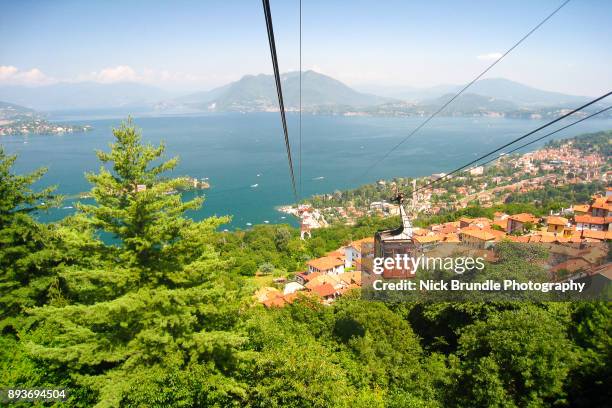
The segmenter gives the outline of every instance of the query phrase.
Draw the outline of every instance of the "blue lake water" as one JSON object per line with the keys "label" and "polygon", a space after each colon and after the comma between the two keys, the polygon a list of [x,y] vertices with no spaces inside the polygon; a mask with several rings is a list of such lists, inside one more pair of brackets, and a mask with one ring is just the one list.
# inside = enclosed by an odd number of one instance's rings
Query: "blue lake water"
{"label": "blue lake water", "polygon": [[[468,118],[436,118],[363,178],[364,171],[421,122],[423,118],[387,118],[312,116],[305,115],[302,127],[302,196],[351,188],[382,178],[401,176],[421,176],[448,171],[518,136],[538,127],[542,122],[531,120]],[[180,162],[174,174],[210,178],[212,189],[200,193],[186,193],[186,198],[194,194],[205,194],[204,207],[192,216],[197,219],[212,215],[232,215],[232,222],[226,228],[247,228],[247,223],[296,223],[274,208],[293,201],[279,115],[274,113],[255,114],[221,114],[205,116],[137,117],[134,122],[142,129],[144,140],[154,143],[165,142],[168,157],[180,155]],[[84,177],[84,172],[97,170],[100,165],[94,153],[97,148],[107,150],[112,138],[111,129],[120,123],[120,119],[78,119],[57,116],[53,119],[93,125],[94,131],[61,135],[6,136],[0,139],[7,152],[19,154],[15,172],[27,172],[44,165],[49,170],[38,185],[56,184],[60,194],[73,195],[90,190],[90,186]],[[612,129],[612,120],[588,120],[558,134],[554,138],[564,138],[587,132]],[[299,163],[297,115],[289,115],[289,130],[292,141],[296,174],[299,183]],[[44,220],[60,219],[74,210],[60,207],[40,216]],[[73,206],[75,200],[69,200],[63,207]],[[570,122],[559,122],[560,127]]]}

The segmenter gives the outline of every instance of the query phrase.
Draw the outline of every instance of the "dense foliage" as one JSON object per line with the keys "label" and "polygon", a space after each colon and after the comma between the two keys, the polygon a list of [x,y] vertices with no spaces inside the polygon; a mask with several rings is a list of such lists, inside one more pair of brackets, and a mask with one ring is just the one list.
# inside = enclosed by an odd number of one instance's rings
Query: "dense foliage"
{"label": "dense foliage", "polygon": [[[610,401],[611,311],[607,303],[431,303],[386,303],[360,300],[356,293],[349,293],[328,307],[306,298],[284,308],[268,310],[254,303],[251,296],[257,284],[254,273],[290,273],[304,267],[304,261],[393,224],[395,220],[361,219],[356,226],[336,226],[314,232],[311,240],[301,241],[296,230],[288,226],[258,226],[249,231],[219,232],[217,227],[228,220],[219,217],[194,222],[184,213],[202,204],[200,200],[184,202],[176,191],[182,181],[164,178],[163,173],[176,165],[177,159],[164,160],[164,146],[143,145],[138,131],[129,121],[114,131],[115,141],[110,151],[97,153],[103,165],[97,173],[87,175],[96,204],[80,206],[77,214],[58,223],[43,225],[30,216],[50,202],[52,190],[32,191],[31,186],[45,171],[19,177],[10,171],[15,158],[0,152],[0,387],[69,388],[69,399],[59,406],[90,407],[208,407],[478,407],[603,406]],[[523,262],[524,253],[507,262]]]}

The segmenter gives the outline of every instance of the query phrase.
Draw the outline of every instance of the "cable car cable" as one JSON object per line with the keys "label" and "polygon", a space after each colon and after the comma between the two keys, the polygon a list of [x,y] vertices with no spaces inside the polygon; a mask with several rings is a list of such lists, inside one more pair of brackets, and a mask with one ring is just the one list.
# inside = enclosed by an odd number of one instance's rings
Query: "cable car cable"
{"label": "cable car cable", "polygon": [[299,195],[301,199],[303,192],[302,185],[302,2],[303,1],[299,0]]}
{"label": "cable car cable", "polygon": [[277,57],[271,12],[270,11],[270,7],[269,0],[262,0],[265,17],[271,55],[275,80],[278,99],[281,118],[288,161],[293,194],[296,202],[298,201],[298,196],[296,186],[290,143],[288,133],[282,90]]}
{"label": "cable car cable", "polygon": [[536,31],[566,5],[568,4],[570,0],[566,0],[557,8],[526,34],[502,55],[477,76],[437,110],[410,132],[407,136],[394,146],[383,156],[368,167],[361,177],[365,177],[370,171],[388,157],[392,153],[410,138],[441,112],[462,94],[491,69],[501,61],[524,41]]}
{"label": "cable car cable", "polygon": [[426,188],[442,180],[447,178],[451,175],[456,173],[501,150],[519,141],[524,139],[537,132],[569,116],[611,95],[612,95],[612,91],[611,91],[575,109],[529,132],[524,135],[514,139],[511,141],[483,155],[439,178],[415,190],[417,192]]}
{"label": "cable car cable", "polygon": [[[550,136],[568,128],[600,114],[612,109],[612,105],[587,116],[571,123],[552,132],[546,134],[534,140],[524,144],[509,151],[503,154],[506,155],[511,154],[517,151],[544,139]],[[498,156],[500,157],[495,157],[483,163],[479,164],[481,167],[501,158],[503,156]]]}

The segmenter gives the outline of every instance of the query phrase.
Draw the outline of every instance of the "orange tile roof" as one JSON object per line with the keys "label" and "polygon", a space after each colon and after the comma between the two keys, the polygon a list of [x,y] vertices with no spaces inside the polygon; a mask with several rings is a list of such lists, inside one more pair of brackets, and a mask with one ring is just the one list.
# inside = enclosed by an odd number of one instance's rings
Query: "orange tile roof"
{"label": "orange tile roof", "polygon": [[486,228],[482,230],[495,236],[496,238],[496,240],[500,240],[504,238],[507,234],[503,231],[500,231],[489,228]]}
{"label": "orange tile roof", "polygon": [[475,230],[469,229],[471,230],[463,230],[459,233],[462,235],[465,235],[478,239],[485,241],[495,240],[496,236],[490,232],[489,231],[479,230]]}
{"label": "orange tile roof", "polygon": [[612,205],[611,207],[607,202],[607,198],[605,197],[600,197],[595,199],[591,206],[593,208],[608,210],[612,209]]}
{"label": "orange tile roof", "polygon": [[501,220],[494,221],[493,225],[496,225],[500,227],[505,230],[507,229],[508,222],[508,218],[503,218],[505,219],[499,219]]}
{"label": "orange tile roof", "polygon": [[321,297],[325,297],[333,295],[337,292],[336,291],[333,286],[328,283],[324,283],[324,284],[317,286],[316,286],[311,289],[313,293],[315,293]]}
{"label": "orange tile roof", "polygon": [[601,231],[587,230],[583,230],[582,235],[583,238],[589,238],[601,240],[612,239],[612,231]]}
{"label": "orange tile roof", "polygon": [[307,262],[308,265],[319,270],[320,271],[324,271],[329,270],[344,264],[344,261],[337,257],[331,256],[324,257],[313,259]]}
{"label": "orange tile roof", "polygon": [[362,239],[351,242],[350,245],[351,246],[357,250],[357,251],[362,252],[362,248],[364,244],[373,244],[374,242],[374,238],[372,237],[367,237]]}
{"label": "orange tile roof", "polygon": [[296,275],[302,277],[302,279],[306,282],[308,282],[321,275],[323,275],[319,272],[315,272],[309,273],[301,272]]}
{"label": "orange tile roof", "polygon": [[449,243],[459,243],[460,241],[458,234],[454,233],[448,233],[450,234],[446,234],[444,238],[444,242]]}
{"label": "orange tile roof", "polygon": [[576,212],[581,212],[585,213],[589,212],[590,206],[586,204],[582,204],[578,205],[574,205],[573,207],[573,211]]}
{"label": "orange tile roof", "polygon": [[316,277],[305,284],[305,287],[310,290],[315,287],[326,283],[330,284],[334,286],[339,285],[340,281],[339,275],[318,274],[320,275]]}
{"label": "orange tile roof", "polygon": [[576,223],[594,224],[601,225],[605,224],[605,218],[603,217],[594,217],[590,215],[586,214],[587,215],[576,215],[574,218]]}
{"label": "orange tile roof", "polygon": [[361,272],[354,271],[350,272],[345,272],[336,276],[343,282],[347,284],[347,285],[356,284],[360,285],[361,283]]}
{"label": "orange tile roof", "polygon": [[442,234],[456,233],[458,231],[459,227],[459,223],[457,222],[448,222],[450,223],[445,223],[439,226],[438,230],[436,231]]}
{"label": "orange tile roof", "polygon": [[279,307],[283,307],[286,303],[286,302],[282,296],[280,297],[275,297],[271,299],[269,299],[263,302],[263,305],[268,308]]}
{"label": "orange tile roof", "polygon": [[427,235],[425,236],[415,236],[414,235],[413,240],[421,244],[435,242],[440,241],[444,238],[438,235]]}
{"label": "orange tile roof", "polygon": [[539,219],[532,214],[528,213],[519,213],[521,214],[517,214],[509,216],[509,220],[510,219],[517,221],[521,223],[531,222],[532,223],[536,223]]}
{"label": "orange tile roof", "polygon": [[570,222],[566,218],[558,216],[550,216],[545,218],[548,225],[558,225],[565,226]]}

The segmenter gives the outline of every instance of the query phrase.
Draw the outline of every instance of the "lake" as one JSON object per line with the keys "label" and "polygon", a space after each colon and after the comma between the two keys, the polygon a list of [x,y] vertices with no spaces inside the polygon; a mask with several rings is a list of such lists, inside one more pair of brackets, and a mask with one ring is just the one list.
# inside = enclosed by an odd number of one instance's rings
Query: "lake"
{"label": "lake", "polygon": [[[423,118],[385,118],[318,116],[304,115],[302,122],[302,196],[351,188],[383,178],[402,176],[423,176],[451,170],[504,143],[541,125],[541,121],[483,118],[436,118],[363,178],[364,171],[420,123]],[[276,207],[293,201],[279,113],[236,114],[238,113],[199,116],[137,117],[134,122],[142,129],[144,140],[155,144],[165,141],[168,157],[180,155],[180,163],[173,174],[209,178],[212,188],[203,192],[185,194],[186,198],[199,193],[207,197],[202,209],[191,215],[197,219],[213,215],[232,215],[232,222],[224,228],[248,228],[247,224],[296,222],[278,211]],[[4,136],[0,141],[7,152],[19,155],[14,171],[26,172],[45,165],[49,170],[37,186],[56,184],[60,194],[73,195],[90,190],[90,186],[84,177],[84,172],[97,170],[100,165],[94,153],[96,149],[107,150],[112,138],[111,129],[120,123],[120,119],[74,119],[74,115],[62,117],[55,115],[54,120],[70,119],[70,123],[93,125],[91,132],[56,135]],[[612,129],[612,119],[586,121],[558,134],[554,138],[565,138],[587,132]],[[299,164],[297,115],[291,113],[288,117],[296,175],[299,184]],[[73,211],[74,199],[64,203],[63,207],[39,216],[44,222],[59,219]],[[562,121],[558,128],[570,122]],[[542,143],[531,146],[536,149]]]}

